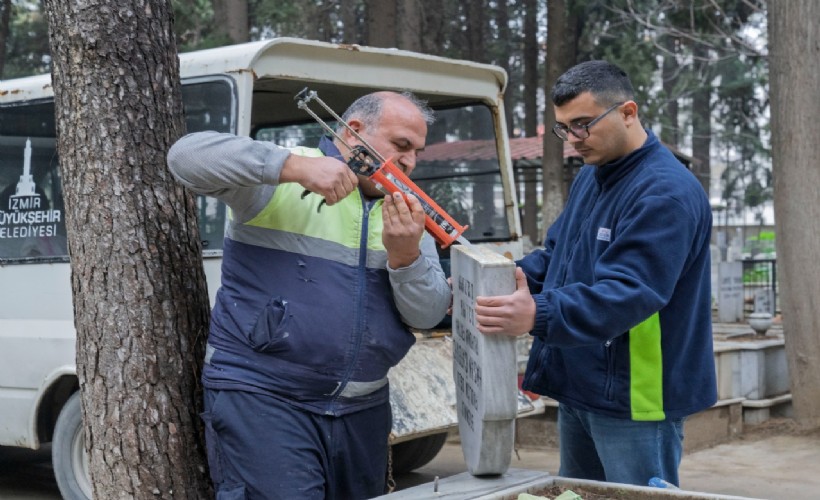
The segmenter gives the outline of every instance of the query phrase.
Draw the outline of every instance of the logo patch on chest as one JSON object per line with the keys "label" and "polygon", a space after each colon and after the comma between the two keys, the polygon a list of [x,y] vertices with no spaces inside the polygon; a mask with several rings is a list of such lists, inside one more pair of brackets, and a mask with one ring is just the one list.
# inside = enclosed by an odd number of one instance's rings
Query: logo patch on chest
{"label": "logo patch on chest", "polygon": [[598,230],[596,239],[600,241],[610,242],[611,240],[611,229],[602,227],[599,227]]}

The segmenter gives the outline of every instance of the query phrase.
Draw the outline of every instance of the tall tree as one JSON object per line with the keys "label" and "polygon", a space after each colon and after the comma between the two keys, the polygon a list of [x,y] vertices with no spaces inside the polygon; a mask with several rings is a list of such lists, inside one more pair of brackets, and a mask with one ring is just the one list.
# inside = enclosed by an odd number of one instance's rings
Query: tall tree
{"label": "tall tree", "polygon": [[166,150],[184,131],[178,63],[169,3],[161,0],[99,0],[93,3],[45,0],[49,26],[57,131],[57,146],[63,178],[77,341],[77,368],[82,398],[84,429],[95,498],[208,498],[204,447],[199,430],[199,380],[208,320],[208,301],[193,196],[176,184],[165,165]]}
{"label": "tall tree", "polygon": [[539,243],[547,229],[558,216],[564,207],[564,166],[563,143],[556,139],[549,130],[555,122],[555,113],[550,97],[552,88],[559,76],[575,62],[575,52],[577,35],[574,29],[576,16],[567,9],[565,0],[549,0],[547,7],[547,44],[545,68],[546,74],[544,91],[545,97],[544,119],[545,133],[543,144],[542,176],[543,188],[542,225]]}
{"label": "tall tree", "polygon": [[448,26],[447,20],[452,18],[449,15],[451,5],[449,0],[420,0],[422,11],[424,29],[422,39],[422,52],[427,54],[438,55],[443,55],[445,50],[445,41],[449,39],[447,30]]}
{"label": "tall tree", "polygon": [[[523,82],[524,136],[529,137],[536,137],[539,116],[539,109],[537,103],[539,76],[539,61],[540,57],[537,34],[539,15],[538,0],[524,0],[523,61]],[[522,228],[523,233],[529,237],[531,242],[535,244],[540,244],[538,225],[537,175],[534,169],[526,168],[523,175],[524,186]]]}
{"label": "tall tree", "polygon": [[820,339],[817,333],[820,326],[820,309],[815,300],[820,294],[820,269],[816,264],[816,253],[820,245],[820,204],[817,188],[820,183],[820,171],[817,167],[816,147],[820,142],[820,130],[817,126],[817,118],[820,114],[820,102],[817,98],[817,83],[820,79],[820,33],[817,28],[817,21],[820,17],[820,2],[813,0],[793,0],[786,2],[769,2],[768,11],[770,84],[771,88],[772,153],[775,184],[775,210],[778,226],[777,248],[779,276],[781,286],[784,329],[787,336],[785,346],[788,360],[795,419],[806,427],[820,427]]}
{"label": "tall tree", "polygon": [[364,44],[367,36],[364,32],[364,24],[362,21],[364,10],[364,5],[362,0],[339,0],[339,20],[342,34],[339,41],[342,43],[353,44]]}
{"label": "tall tree", "polygon": [[397,31],[396,35],[397,41],[396,47],[406,50],[417,51],[422,51],[422,14],[419,0],[397,0]]}
{"label": "tall tree", "polygon": [[217,21],[215,25],[218,33],[224,37],[229,43],[234,44],[241,43],[249,41],[249,9],[247,0],[213,0],[214,17]]}
{"label": "tall tree", "polygon": [[676,91],[680,67],[677,54],[678,39],[671,35],[664,35],[662,41],[663,51],[661,67],[661,72],[663,96],[666,100],[661,127],[660,139],[666,144],[678,147],[680,142],[680,130],[678,121],[679,111],[679,102]]}
{"label": "tall tree", "polygon": [[699,76],[697,80],[703,82],[692,92],[692,139],[693,165],[692,170],[708,195],[710,191],[711,169],[711,146],[712,128],[711,124],[712,112],[711,104],[712,90],[707,49],[701,43],[694,41],[693,55],[695,59],[695,74]]}
{"label": "tall tree", "polygon": [[7,52],[7,43],[10,31],[9,29],[12,6],[11,0],[2,0],[0,3],[0,79],[3,78],[4,71]]}
{"label": "tall tree", "polygon": [[513,113],[512,102],[513,104],[514,85],[511,79],[512,73],[511,61],[512,57],[512,53],[515,43],[510,27],[510,6],[508,0],[498,0],[496,4],[495,13],[495,21],[497,28],[496,36],[498,41],[498,51],[497,64],[506,70],[508,77],[508,84],[505,90],[504,96],[505,106],[505,120],[508,135],[512,135],[514,128]]}
{"label": "tall tree", "polygon": [[396,46],[396,30],[398,22],[396,0],[366,0],[367,10],[367,27],[368,37],[367,42],[370,46],[391,48]]}
{"label": "tall tree", "polygon": [[483,0],[467,0],[462,4],[464,11],[466,42],[467,42],[466,51],[463,57],[473,61],[484,62],[488,62],[487,45],[487,20],[484,2]]}
{"label": "tall tree", "polygon": [[[759,58],[759,51],[749,35],[749,24],[764,11],[763,0],[693,0],[686,2],[675,0],[615,0],[609,8],[624,21],[639,27],[642,38],[638,43],[644,47],[656,50],[664,56],[663,77],[663,93],[653,97],[650,84],[644,101],[646,105],[643,114],[648,124],[657,123],[662,126],[662,140],[676,146],[677,106],[684,101],[691,104],[691,112],[693,171],[701,182],[706,192],[710,190],[712,153],[717,126],[717,137],[724,143],[732,146],[747,139],[747,135],[732,135],[719,129],[736,109],[721,102],[719,94],[723,88],[732,88],[748,78],[736,72],[725,73],[723,69],[732,67],[728,62],[740,59],[748,65],[755,57]],[[761,113],[738,115],[731,119],[742,119],[750,128],[755,128],[754,123],[766,117]],[[717,109],[721,117],[720,121],[711,120]]]}

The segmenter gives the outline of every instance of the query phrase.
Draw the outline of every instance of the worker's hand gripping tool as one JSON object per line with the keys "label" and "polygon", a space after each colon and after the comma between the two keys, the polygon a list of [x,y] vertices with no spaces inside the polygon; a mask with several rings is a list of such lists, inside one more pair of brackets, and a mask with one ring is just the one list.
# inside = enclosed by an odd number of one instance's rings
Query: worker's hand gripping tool
{"label": "worker's hand gripping tool", "polygon": [[[346,163],[354,173],[369,177],[382,192],[389,194],[400,192],[406,197],[412,194],[419,200],[425,214],[425,228],[444,249],[457,240],[462,243],[469,243],[461,236],[468,226],[459,225],[451,216],[438,205],[398,168],[390,159],[386,159],[376,151],[354,130],[346,123],[323,101],[319,98],[316,92],[305,88],[294,97],[299,108],[305,111],[352,153]],[[336,121],[347,129],[361,144],[353,147],[348,144],[323,120],[307,105],[314,100],[331,115]]]}

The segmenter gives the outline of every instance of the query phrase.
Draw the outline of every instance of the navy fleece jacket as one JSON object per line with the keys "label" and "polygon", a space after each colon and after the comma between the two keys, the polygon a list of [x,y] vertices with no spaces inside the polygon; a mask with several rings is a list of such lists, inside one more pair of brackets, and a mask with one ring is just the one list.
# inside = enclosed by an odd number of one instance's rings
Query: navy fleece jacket
{"label": "navy fleece jacket", "polygon": [[578,408],[615,417],[649,421],[682,417],[712,406],[717,398],[711,327],[710,257],[711,211],[707,196],[696,178],[664,147],[650,130],[643,147],[615,162],[601,166],[584,165],[573,184],[565,210],[549,229],[543,250],[537,250],[520,261],[537,306],[532,348],[524,381],[524,388]]}

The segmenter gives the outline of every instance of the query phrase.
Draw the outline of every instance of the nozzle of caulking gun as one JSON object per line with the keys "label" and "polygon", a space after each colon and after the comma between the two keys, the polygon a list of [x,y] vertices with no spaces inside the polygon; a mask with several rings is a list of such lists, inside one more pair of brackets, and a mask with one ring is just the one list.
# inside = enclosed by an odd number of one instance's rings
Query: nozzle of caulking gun
{"label": "nozzle of caulking gun", "polygon": [[462,245],[472,248],[473,244],[462,235],[454,240]]}

